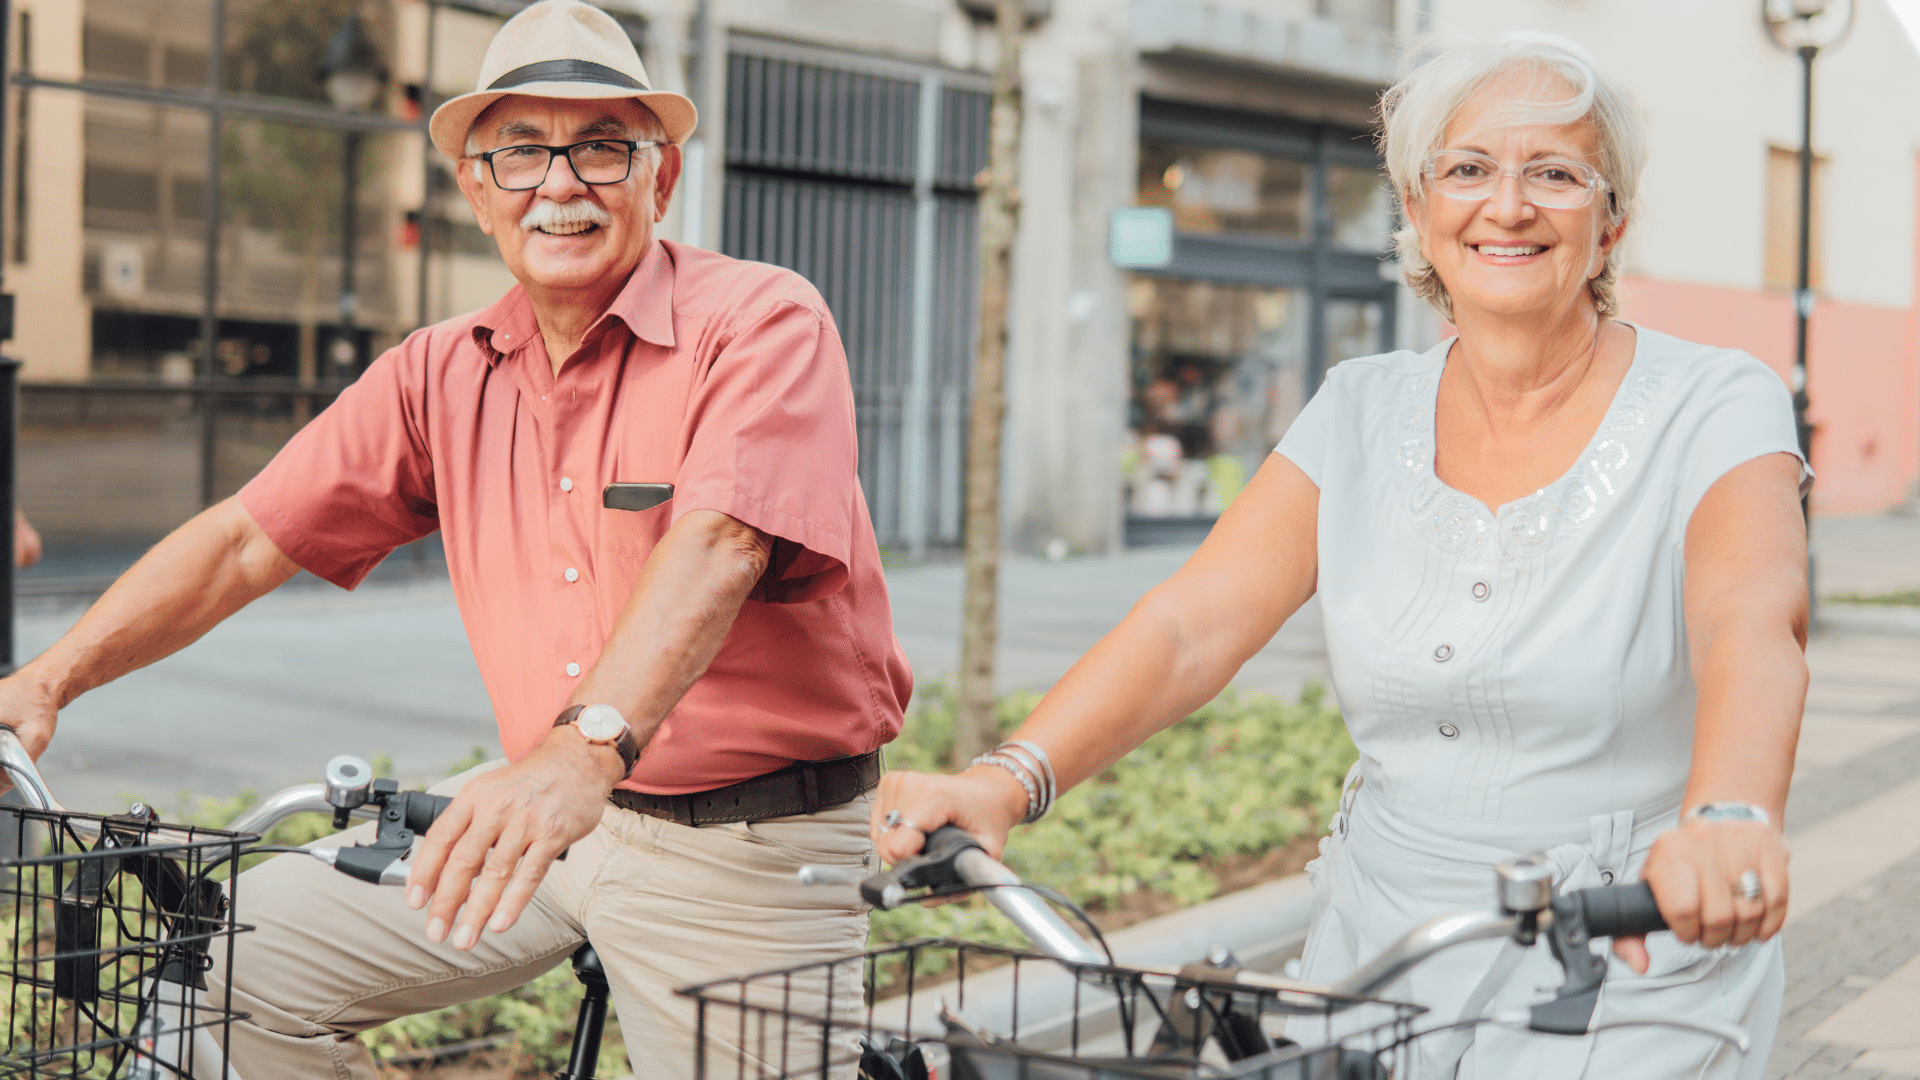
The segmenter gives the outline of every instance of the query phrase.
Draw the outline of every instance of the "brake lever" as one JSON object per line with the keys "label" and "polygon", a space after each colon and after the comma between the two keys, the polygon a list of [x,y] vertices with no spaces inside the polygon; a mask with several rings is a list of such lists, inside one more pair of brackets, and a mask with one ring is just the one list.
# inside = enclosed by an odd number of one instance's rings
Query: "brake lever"
{"label": "brake lever", "polygon": [[[890,870],[867,877],[860,885],[861,897],[878,910],[892,910],[911,900],[923,900],[970,892],[974,888],[960,876],[955,860],[964,852],[982,847],[966,830],[950,825],[935,830],[928,838],[920,855],[900,861]],[[927,890],[910,897],[907,890]]]}

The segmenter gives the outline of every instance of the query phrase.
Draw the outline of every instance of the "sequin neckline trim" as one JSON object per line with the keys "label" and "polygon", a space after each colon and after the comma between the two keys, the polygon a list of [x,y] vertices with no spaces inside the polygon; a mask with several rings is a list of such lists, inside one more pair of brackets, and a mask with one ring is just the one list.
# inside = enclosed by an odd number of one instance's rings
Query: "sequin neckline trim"
{"label": "sequin neckline trim", "polygon": [[1533,494],[1508,502],[1492,515],[1480,501],[1455,490],[1436,477],[1434,425],[1439,372],[1408,377],[1397,406],[1398,447],[1395,456],[1398,484],[1409,521],[1428,544],[1471,563],[1518,562],[1543,555],[1563,538],[1587,526],[1618,497],[1640,465],[1639,445],[1648,429],[1654,407],[1668,379],[1642,370],[1637,361],[1629,371],[1606,417],[1574,465],[1560,479]]}

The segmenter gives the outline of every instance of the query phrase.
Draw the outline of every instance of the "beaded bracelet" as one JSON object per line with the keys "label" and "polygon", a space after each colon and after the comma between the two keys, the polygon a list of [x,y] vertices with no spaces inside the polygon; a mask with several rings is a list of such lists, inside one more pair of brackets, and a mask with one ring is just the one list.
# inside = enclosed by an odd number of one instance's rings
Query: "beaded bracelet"
{"label": "beaded bracelet", "polygon": [[1028,797],[1028,810],[1020,823],[1030,823],[1038,819],[1039,814],[1044,812],[1041,808],[1041,795],[1034,777],[1029,772],[1025,764],[1010,756],[996,751],[976,757],[971,765],[990,764],[1006,769],[1022,786]]}

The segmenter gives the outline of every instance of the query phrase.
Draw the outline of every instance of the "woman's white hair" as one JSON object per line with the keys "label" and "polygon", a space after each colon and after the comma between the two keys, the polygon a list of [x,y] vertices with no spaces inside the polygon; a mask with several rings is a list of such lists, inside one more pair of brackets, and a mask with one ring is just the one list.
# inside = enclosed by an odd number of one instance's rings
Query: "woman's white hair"
{"label": "woman's white hair", "polygon": [[[1639,179],[1648,153],[1645,118],[1627,85],[1601,69],[1585,48],[1561,36],[1536,32],[1516,32],[1491,41],[1444,34],[1426,35],[1412,43],[1402,56],[1402,78],[1381,97],[1382,147],[1395,193],[1419,204],[1427,198],[1421,174],[1426,161],[1442,147],[1448,125],[1459,111],[1488,83],[1511,72],[1530,72],[1535,76],[1524,93],[1495,110],[1490,119],[1501,124],[1562,124],[1585,120],[1593,125],[1600,145],[1598,168],[1608,185],[1606,210],[1613,225],[1626,220],[1636,208]],[[1407,223],[1393,237],[1407,285],[1450,319],[1453,302],[1430,262],[1421,253],[1418,233]],[[1620,306],[1616,288],[1621,247],[1616,243],[1589,287],[1596,311],[1603,316],[1617,315]]]}

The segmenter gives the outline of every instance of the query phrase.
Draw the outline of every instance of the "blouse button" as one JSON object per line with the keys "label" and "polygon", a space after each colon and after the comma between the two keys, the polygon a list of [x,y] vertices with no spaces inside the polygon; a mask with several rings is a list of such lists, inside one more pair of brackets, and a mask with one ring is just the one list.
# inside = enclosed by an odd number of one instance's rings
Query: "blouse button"
{"label": "blouse button", "polygon": [[1479,601],[1484,601],[1489,598],[1491,591],[1489,583],[1483,580],[1474,582],[1471,588],[1471,594],[1474,600]]}
{"label": "blouse button", "polygon": [[569,662],[566,666],[565,670],[567,675],[571,677],[577,677],[580,673],[580,667],[578,663],[573,662]]}
{"label": "blouse button", "polygon": [[576,582],[579,578],[579,573],[577,569],[572,567],[565,568],[564,575],[565,581],[572,582]]}
{"label": "blouse button", "polygon": [[1457,728],[1453,725],[1449,723],[1443,723],[1438,726],[1438,731],[1444,738],[1451,739],[1456,738],[1459,733]]}
{"label": "blouse button", "polygon": [[1604,884],[1609,885],[1613,884],[1615,877],[1614,872],[1609,869],[1602,869],[1601,874],[1601,878]]}
{"label": "blouse button", "polygon": [[1433,651],[1433,657],[1436,662],[1444,662],[1450,659],[1453,654],[1453,647],[1449,644],[1441,644]]}
{"label": "blouse button", "polygon": [[574,484],[570,477],[562,477],[559,483],[560,488],[564,492],[570,492],[573,488]]}

